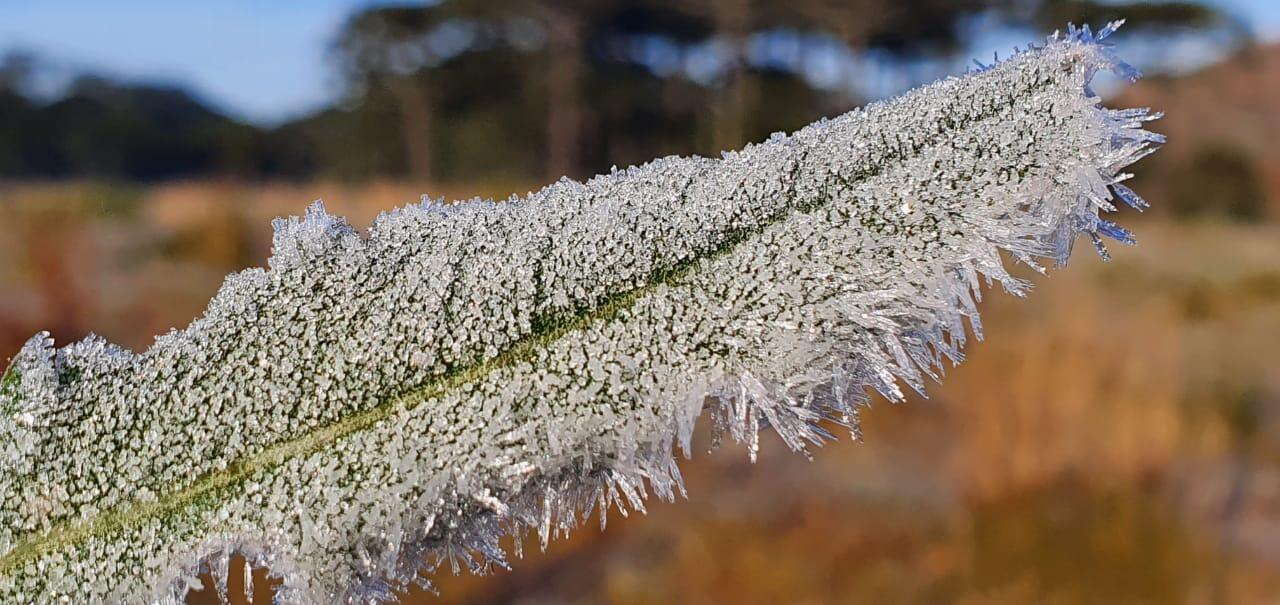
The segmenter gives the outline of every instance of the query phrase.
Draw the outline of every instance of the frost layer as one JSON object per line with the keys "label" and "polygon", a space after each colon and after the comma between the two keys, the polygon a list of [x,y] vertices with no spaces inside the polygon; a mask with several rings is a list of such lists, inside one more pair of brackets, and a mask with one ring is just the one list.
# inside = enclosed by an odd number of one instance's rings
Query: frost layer
{"label": "frost layer", "polygon": [[1111,26],[1096,34],[1072,29],[1008,60],[714,159],[669,157],[579,183],[565,179],[525,198],[444,205],[428,201],[381,215],[364,237],[316,203],[302,218],[277,220],[271,266],[231,275],[201,318],[136,355],[93,337],[57,350],[46,333],[29,340],[0,383],[0,603],[180,603],[203,568],[224,579],[230,554],[239,552],[285,579],[280,603],[376,602],[440,567],[481,571],[507,562],[499,538],[532,530],[543,545],[599,509],[641,509],[649,491],[667,499],[684,492],[673,452],[688,449],[695,420],[704,415],[755,454],[759,429],[772,428],[796,451],[832,437],[822,426],[856,429],[856,412],[873,390],[894,401],[961,357],[967,328],[981,336],[975,304],[983,277],[1019,294],[1027,286],[1004,271],[1000,251],[1034,266],[1041,256],[1064,263],[1077,236],[1133,241],[1128,232],[1098,216],[1116,198],[1141,209],[1121,170],[1161,141],[1141,128],[1148,111],[1102,109],[1087,84],[1099,68],[1137,77],[1101,43]]}

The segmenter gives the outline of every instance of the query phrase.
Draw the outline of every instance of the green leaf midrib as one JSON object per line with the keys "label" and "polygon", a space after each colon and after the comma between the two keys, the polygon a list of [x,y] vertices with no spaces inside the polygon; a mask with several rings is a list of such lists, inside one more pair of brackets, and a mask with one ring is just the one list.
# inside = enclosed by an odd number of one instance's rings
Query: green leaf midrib
{"label": "green leaf midrib", "polygon": [[[704,263],[729,255],[742,244],[793,215],[811,212],[827,205],[833,199],[829,194],[782,208],[776,215],[756,226],[728,232],[720,245],[708,252],[653,271],[643,284],[629,290],[608,295],[597,305],[583,310],[544,314],[533,321],[531,332],[492,358],[449,370],[430,382],[387,398],[385,402],[233,462],[223,470],[206,473],[181,490],[162,495],[150,502],[135,502],[87,520],[67,520],[56,524],[33,539],[22,541],[0,558],[0,574],[7,573],[46,552],[81,542],[95,535],[107,534],[149,519],[178,511],[245,481],[258,472],[268,470],[294,457],[310,454],[352,434],[371,428],[401,408],[411,408],[461,386],[532,357],[532,353],[572,332],[598,322],[610,320],[642,298],[662,287],[679,283]],[[959,121],[958,127],[941,129],[928,144],[910,146],[907,150],[896,144],[878,165],[846,177],[836,175],[846,186],[873,177],[897,162],[936,145],[938,137],[996,116],[1013,107],[1022,95],[1011,95],[1006,103],[995,104],[986,111]],[[1023,94],[1030,94],[1051,84],[1054,80],[1046,77],[1032,84]],[[795,171],[803,169],[803,162],[797,159]]]}

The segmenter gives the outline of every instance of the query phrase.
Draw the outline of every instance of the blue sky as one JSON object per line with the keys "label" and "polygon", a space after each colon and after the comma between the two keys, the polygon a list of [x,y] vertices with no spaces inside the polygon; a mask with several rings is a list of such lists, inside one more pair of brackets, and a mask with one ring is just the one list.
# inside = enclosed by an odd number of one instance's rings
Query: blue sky
{"label": "blue sky", "polygon": [[128,79],[179,82],[197,91],[204,99],[240,117],[262,122],[279,120],[312,109],[332,99],[337,87],[324,53],[334,34],[352,10],[370,3],[366,0],[231,0],[211,1],[177,0],[0,0],[0,53],[13,49],[30,50],[68,70],[86,69]]}
{"label": "blue sky", "polygon": [[[278,122],[331,102],[338,89],[324,51],[342,22],[354,9],[371,3],[367,0],[223,0],[219,1],[131,0],[0,0],[0,53],[15,49],[31,50],[67,71],[89,70],[133,80],[178,82],[192,89],[209,102],[241,118],[261,123]],[[1265,40],[1280,40],[1280,0],[1218,0],[1220,4],[1247,18]]]}

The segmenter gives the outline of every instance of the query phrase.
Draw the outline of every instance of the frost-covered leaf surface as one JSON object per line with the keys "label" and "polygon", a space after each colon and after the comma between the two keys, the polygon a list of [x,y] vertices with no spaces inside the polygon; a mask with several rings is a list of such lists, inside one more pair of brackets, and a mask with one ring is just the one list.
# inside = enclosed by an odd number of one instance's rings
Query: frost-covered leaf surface
{"label": "frost-covered leaf surface", "polygon": [[224,580],[230,555],[239,553],[284,579],[279,603],[377,602],[441,569],[481,571],[507,564],[500,537],[532,533],[543,545],[600,509],[642,510],[649,492],[668,499],[684,492],[676,462],[700,416],[709,417],[717,434],[744,442],[754,457],[759,431],[769,427],[796,451],[833,437],[823,426],[857,430],[856,414],[873,390],[895,400],[960,359],[968,324],[980,336],[975,300],[985,279],[1020,294],[1027,286],[1004,271],[1000,251],[1021,262],[1066,261],[1075,239],[1133,241],[1128,232],[1097,215],[1117,200],[1141,209],[1142,199],[1121,184],[1124,167],[1150,152],[1161,138],[1143,130],[1147,110],[1105,110],[1087,86],[1100,68],[1135,76],[1102,42],[1111,29],[1074,30],[1002,62],[717,158],[667,158],[579,183],[563,180],[525,198],[444,205],[430,201],[385,213],[363,235],[314,204],[303,217],[277,221],[270,267],[231,275],[201,318],[136,355],[93,337],[58,350],[46,333],[31,338],[0,381],[0,603],[178,603],[206,568]]}

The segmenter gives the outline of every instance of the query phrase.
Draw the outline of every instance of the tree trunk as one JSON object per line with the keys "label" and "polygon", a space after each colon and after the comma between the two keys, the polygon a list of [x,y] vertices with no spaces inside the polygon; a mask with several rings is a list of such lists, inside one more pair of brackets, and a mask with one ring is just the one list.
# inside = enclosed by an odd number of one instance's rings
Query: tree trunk
{"label": "tree trunk", "polygon": [[564,176],[577,176],[581,167],[579,150],[582,143],[582,111],[581,80],[585,70],[583,51],[582,23],[580,17],[570,11],[550,3],[541,3],[548,33],[547,100],[547,175],[551,180]]}
{"label": "tree trunk", "polygon": [[713,109],[713,123],[714,143],[718,151],[742,146],[746,139],[745,124],[749,103],[750,90],[746,72],[745,46],[749,32],[749,0],[714,0],[713,5],[717,34],[727,42],[729,55],[726,59],[725,80],[720,92],[720,98]]}
{"label": "tree trunk", "polygon": [[420,182],[429,182],[432,178],[432,109],[425,73],[421,72],[410,77],[398,78],[393,82],[392,87],[401,111],[404,129],[406,160],[409,179]]}

